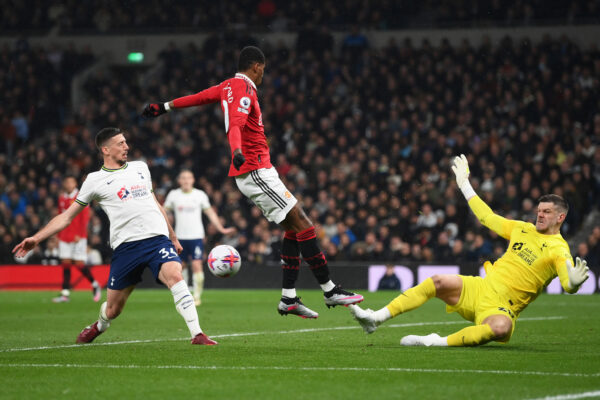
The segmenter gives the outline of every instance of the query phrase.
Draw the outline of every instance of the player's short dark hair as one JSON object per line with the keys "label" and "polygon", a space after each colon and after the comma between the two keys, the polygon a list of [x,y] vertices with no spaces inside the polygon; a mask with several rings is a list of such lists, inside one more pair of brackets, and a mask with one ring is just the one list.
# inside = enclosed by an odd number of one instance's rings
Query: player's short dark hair
{"label": "player's short dark hair", "polygon": [[548,194],[541,196],[538,200],[538,205],[542,202],[548,202],[552,203],[557,206],[560,210],[566,214],[569,210],[569,206],[565,199],[560,196],[553,194]]}
{"label": "player's short dark hair", "polygon": [[107,141],[113,137],[119,134],[124,133],[121,129],[113,127],[106,127],[108,128],[104,128],[97,133],[95,139],[95,143],[98,149],[100,150],[102,146],[104,146]]}
{"label": "player's short dark hair", "polygon": [[187,168],[184,168],[179,171],[178,177],[182,175],[184,173],[188,172],[192,174],[193,175],[194,175],[191,169]]}
{"label": "player's short dark hair", "polygon": [[262,51],[258,47],[252,46],[247,46],[242,49],[239,56],[238,65],[238,72],[246,71],[250,68],[257,63],[261,64],[265,64],[265,57]]}

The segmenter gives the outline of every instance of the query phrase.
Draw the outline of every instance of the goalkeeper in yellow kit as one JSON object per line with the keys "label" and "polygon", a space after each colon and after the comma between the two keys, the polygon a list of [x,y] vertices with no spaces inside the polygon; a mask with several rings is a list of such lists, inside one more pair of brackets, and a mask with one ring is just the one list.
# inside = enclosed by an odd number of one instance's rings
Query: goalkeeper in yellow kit
{"label": "goalkeeper in yellow kit", "polygon": [[560,228],[568,211],[568,205],[562,197],[555,195],[544,195],[539,199],[536,224],[507,219],[495,214],[476,194],[468,180],[469,170],[466,156],[455,157],[452,167],[458,186],[468,202],[469,206],[481,223],[509,241],[508,250],[492,265],[489,261],[485,263],[486,277],[454,275],[435,275],[398,296],[385,307],[377,311],[363,309],[356,305],[349,306],[351,312],[366,332],[371,334],[382,323],[400,314],[415,309],[433,297],[437,297],[446,303],[446,312],[458,312],[463,318],[476,323],[446,337],[441,337],[435,333],[425,336],[408,335],[401,339],[401,345],[448,346],[474,346],[484,344],[490,341],[508,342],[513,332],[519,315],[557,275],[564,290],[574,294],[588,277],[588,268],[585,260],[577,258],[574,266],[568,245],[560,234]]}

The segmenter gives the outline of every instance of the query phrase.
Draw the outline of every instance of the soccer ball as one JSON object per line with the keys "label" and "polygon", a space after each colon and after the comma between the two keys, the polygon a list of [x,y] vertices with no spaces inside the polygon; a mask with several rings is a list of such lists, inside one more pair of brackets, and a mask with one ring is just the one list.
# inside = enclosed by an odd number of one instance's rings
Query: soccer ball
{"label": "soccer ball", "polygon": [[241,258],[238,252],[234,247],[227,245],[218,245],[212,249],[208,256],[207,262],[210,272],[217,277],[224,278],[235,275],[239,270],[241,266]]}

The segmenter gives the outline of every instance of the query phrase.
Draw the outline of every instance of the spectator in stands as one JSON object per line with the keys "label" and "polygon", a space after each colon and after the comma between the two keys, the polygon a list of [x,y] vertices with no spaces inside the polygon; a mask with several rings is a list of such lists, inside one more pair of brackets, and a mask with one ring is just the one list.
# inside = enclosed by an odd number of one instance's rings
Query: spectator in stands
{"label": "spectator in stands", "polygon": [[[477,221],[469,215],[464,204],[445,203],[456,189],[446,172],[450,153],[472,153],[481,163],[471,166],[475,186],[485,183],[484,172],[494,170],[493,191],[480,193],[487,203],[519,219],[521,205],[537,199],[544,190],[562,192],[566,198],[579,204],[581,215],[570,214],[562,234],[569,239],[578,231],[600,195],[600,111],[592,99],[599,89],[599,81],[588,78],[600,75],[600,66],[584,60],[593,60],[594,50],[580,48],[566,39],[548,40],[537,45],[529,42],[473,45],[467,41],[460,46],[391,42],[381,49],[369,48],[361,50],[369,57],[361,75],[355,76],[337,52],[325,51],[320,59],[277,43],[269,57],[273,68],[264,84],[263,119],[272,126],[266,131],[283,133],[269,138],[275,154],[284,154],[289,168],[286,178],[319,215],[312,216],[329,239],[337,234],[337,228],[326,221],[343,221],[361,242],[370,231],[389,253],[391,237],[397,234],[410,248],[421,239],[417,222],[427,203],[434,210],[445,210],[431,218],[430,229],[435,243],[441,230],[449,232],[449,245],[457,237],[465,239],[464,248],[470,248],[469,232],[478,230]],[[131,141],[145,153],[156,184],[157,197],[173,185],[175,170],[168,165],[186,165],[213,187],[216,210],[229,219],[225,222],[246,226],[238,235],[243,258],[253,237],[251,230],[261,220],[231,191],[231,183],[222,180],[224,166],[229,162],[219,116],[209,107],[189,115],[182,113],[151,124],[140,123],[128,110],[135,109],[137,93],[151,91],[168,97],[207,85],[206,75],[219,80],[236,67],[229,62],[237,45],[223,39],[206,55],[201,46],[169,48],[181,54],[181,63],[168,72],[164,83],[151,79],[142,87],[133,76],[106,71],[93,75],[85,86],[88,94],[83,103],[70,112],[68,92],[73,69],[68,63],[89,58],[84,51],[56,49],[33,49],[22,41],[18,48],[0,47],[0,58],[10,65],[9,74],[0,78],[10,101],[0,107],[9,124],[15,109],[29,116],[28,74],[14,75],[14,71],[43,70],[46,79],[36,78],[34,87],[54,103],[34,104],[35,118],[29,122],[29,143],[14,145],[13,159],[6,153],[0,154],[0,190],[13,186],[33,212],[23,211],[27,224],[31,224],[31,213],[38,215],[42,225],[52,217],[56,207],[53,200],[64,171],[76,168],[78,178],[92,170],[93,160],[85,161],[85,155],[94,153],[90,130],[110,117],[131,126]],[[0,222],[13,239],[17,236],[16,218],[4,202],[0,202]],[[522,56],[515,64],[503,62],[506,51]],[[552,65],[552,74],[541,72],[552,59],[564,59],[564,63]],[[287,4],[277,8],[294,24],[296,14],[290,16]],[[572,195],[574,187],[585,187],[587,196]],[[105,243],[106,228],[100,220],[100,243]],[[494,249],[494,238],[486,231],[483,236]],[[417,245],[413,259],[421,257],[422,245]],[[312,68],[295,68],[301,62],[308,62]],[[526,155],[524,149],[537,149],[534,156]],[[556,96],[553,88],[560,87],[565,95]],[[106,261],[110,254],[96,246]],[[356,218],[353,226],[347,223],[349,214]],[[260,225],[274,236],[273,227]],[[307,11],[299,5],[298,16]],[[562,58],[561,48],[571,56]],[[150,134],[157,140],[143,141]]]}
{"label": "spectator in stands", "polygon": [[394,266],[389,263],[386,267],[385,274],[379,281],[377,290],[390,290],[399,291],[401,288],[400,280],[396,275],[394,271]]}

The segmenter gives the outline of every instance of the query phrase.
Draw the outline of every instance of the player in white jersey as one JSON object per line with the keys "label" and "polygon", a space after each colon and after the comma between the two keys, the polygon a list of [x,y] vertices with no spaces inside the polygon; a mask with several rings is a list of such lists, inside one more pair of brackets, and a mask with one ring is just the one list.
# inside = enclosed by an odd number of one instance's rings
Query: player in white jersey
{"label": "player in white jersey", "polygon": [[202,260],[204,249],[205,230],[202,220],[203,212],[215,226],[219,232],[226,235],[235,231],[232,227],[224,228],[216,212],[211,206],[208,196],[205,192],[194,187],[194,174],[189,170],[182,170],[177,178],[180,187],[169,192],[164,203],[164,208],[174,213],[175,231],[183,250],[180,254],[184,266],[191,260],[193,287],[193,296],[196,305],[200,305],[204,281],[204,274],[202,268]]}
{"label": "player in white jersey", "polygon": [[164,210],[157,201],[153,193],[150,173],[146,163],[139,161],[127,162],[128,146],[123,132],[116,128],[104,128],[96,136],[96,144],[103,156],[104,164],[100,171],[89,174],[83,184],[75,202],[64,212],[55,217],[43,228],[32,236],[25,239],[13,249],[17,257],[22,257],[39,243],[68,226],[76,215],[82,211],[92,200],[96,200],[108,216],[110,223],[110,245],[114,249],[107,288],[107,301],[102,304],[98,320],[84,329],[77,338],[77,343],[90,343],[110,326],[110,322],[121,313],[129,296],[141,278],[144,268],[149,267],[157,281],[163,283],[171,290],[177,311],[184,318],[192,337],[192,344],[212,345],[217,344],[202,332],[191,294],[181,272],[181,261],[178,255],[181,250],[181,246]]}

